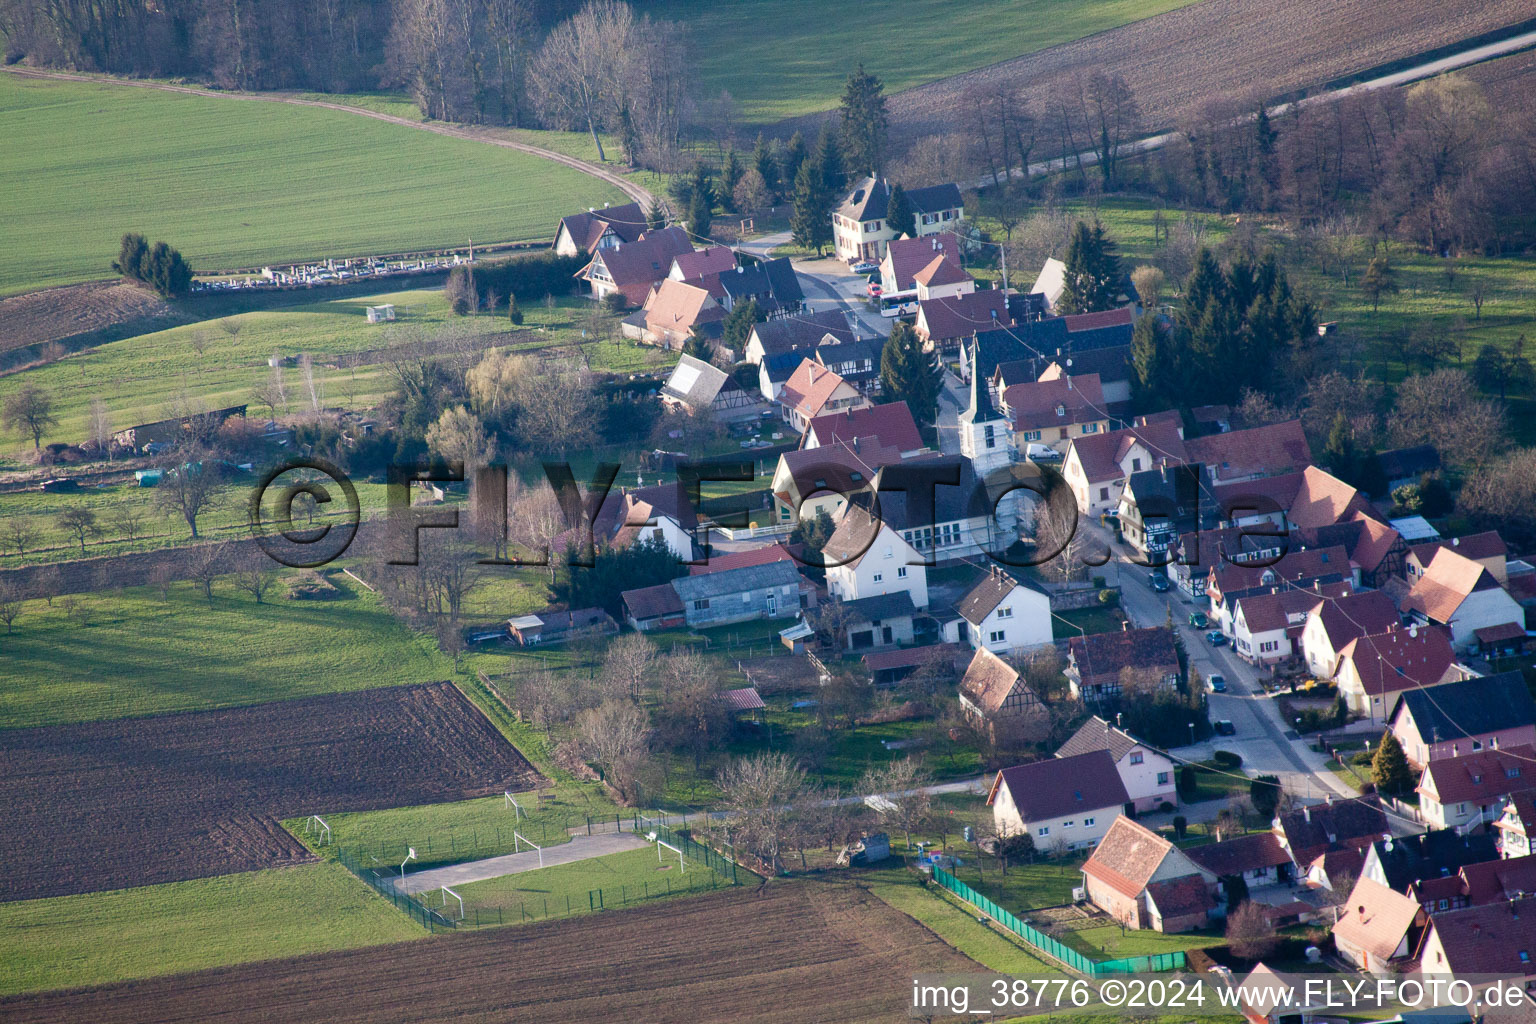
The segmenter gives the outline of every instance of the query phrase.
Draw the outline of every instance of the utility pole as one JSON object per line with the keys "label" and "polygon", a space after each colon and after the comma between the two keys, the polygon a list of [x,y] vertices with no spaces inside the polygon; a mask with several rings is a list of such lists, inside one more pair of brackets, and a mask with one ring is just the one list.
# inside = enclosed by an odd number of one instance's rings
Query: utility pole
{"label": "utility pole", "polygon": [[1006,245],[1000,245],[999,248],[1001,258],[1002,284],[1004,296],[1006,297],[1008,290],[1008,274],[1006,260]]}

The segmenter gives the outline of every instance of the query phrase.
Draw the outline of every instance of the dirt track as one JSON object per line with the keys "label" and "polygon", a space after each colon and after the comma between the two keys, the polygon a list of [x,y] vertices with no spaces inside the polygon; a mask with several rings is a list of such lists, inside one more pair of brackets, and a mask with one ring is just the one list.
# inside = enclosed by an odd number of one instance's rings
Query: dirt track
{"label": "dirt track", "polygon": [[[1146,20],[890,96],[893,141],[903,146],[916,138],[953,131],[950,121],[967,87],[1004,81],[1024,90],[1032,113],[1041,114],[1051,87],[1078,71],[1102,70],[1125,75],[1136,94],[1148,132],[1168,128],[1212,98],[1273,97],[1312,86],[1531,18],[1530,0],[1291,0],[1208,0]],[[776,135],[810,129],[820,117],[809,117],[774,125]]]}
{"label": "dirt track", "polygon": [[589,1021],[642,1021],[648,1024],[855,1024],[903,1020],[914,972],[977,972],[982,969],[897,911],[851,887],[818,883],[776,883],[759,896],[750,888],[572,920],[183,975],[75,992],[0,1000],[0,1017],[15,1024],[90,1020],[99,1024],[154,1021],[278,1022],[344,1024],[451,1022],[455,1024],[566,1024]]}
{"label": "dirt track", "polygon": [[135,886],[249,870],[307,859],[307,852],[276,823],[278,819],[315,813],[383,808],[471,798],[534,785],[539,774],[449,682],[275,702],[248,707],[0,732],[0,806],[7,808],[6,828],[0,836],[0,902]]}

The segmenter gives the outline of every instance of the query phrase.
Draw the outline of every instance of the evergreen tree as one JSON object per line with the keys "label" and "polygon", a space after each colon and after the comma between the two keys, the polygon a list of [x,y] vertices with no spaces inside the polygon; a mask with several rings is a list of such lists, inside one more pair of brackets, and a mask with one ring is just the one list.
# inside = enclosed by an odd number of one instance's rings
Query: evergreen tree
{"label": "evergreen tree", "polygon": [[824,130],[819,139],[815,159],[820,174],[826,188],[831,195],[840,197],[847,184],[847,175],[841,150],[830,132]]}
{"label": "evergreen tree", "polygon": [[1168,408],[1169,398],[1177,392],[1175,384],[1177,377],[1172,362],[1168,337],[1172,326],[1162,322],[1158,315],[1149,313],[1142,316],[1135,325],[1131,347],[1133,400],[1137,411],[1147,412]]}
{"label": "evergreen tree", "polygon": [[841,118],[843,147],[847,156],[847,168],[852,174],[881,176],[889,123],[882,80],[867,72],[860,63],[855,72],[849,75],[841,102]]}
{"label": "evergreen tree", "polygon": [[749,299],[744,303],[739,303],[727,315],[723,322],[721,344],[732,351],[738,358],[743,354],[754,325],[762,320],[762,314],[755,299]]}
{"label": "evergreen tree", "polygon": [[666,220],[659,202],[652,202],[646,209],[646,231],[662,231],[666,226]]}
{"label": "evergreen tree", "polygon": [[768,193],[775,201],[782,197],[778,162],[761,132],[757,137],[752,156],[752,165],[758,172]]}
{"label": "evergreen tree", "polygon": [[1361,456],[1355,442],[1353,430],[1343,412],[1339,412],[1331,425],[1325,446],[1324,455],[1331,472],[1345,482],[1358,486],[1357,481]]}
{"label": "evergreen tree", "polygon": [[794,211],[791,221],[792,238],[797,245],[807,249],[814,248],[820,256],[824,246],[832,240],[832,226],[833,192],[827,188],[820,167],[808,160],[803,162],[795,180],[794,197]]}
{"label": "evergreen tree", "polygon": [[1065,255],[1064,289],[1059,305],[1062,313],[1084,313],[1112,309],[1121,290],[1121,275],[1119,259],[1101,223],[1096,222],[1092,228],[1080,220],[1075,227]]}
{"label": "evergreen tree", "polygon": [[1413,777],[1402,746],[1391,731],[1386,731],[1372,762],[1372,776],[1378,792],[1395,797],[1413,788]]}
{"label": "evergreen tree", "polygon": [[926,428],[936,421],[938,396],[941,388],[942,369],[935,354],[924,351],[922,341],[907,323],[897,320],[883,349],[881,363],[882,397],[887,402],[905,401],[918,424]]}
{"label": "evergreen tree", "polygon": [[1257,776],[1250,783],[1250,799],[1256,812],[1263,820],[1268,821],[1272,819],[1282,794],[1281,784],[1277,776],[1270,774]]}
{"label": "evergreen tree", "polygon": [[130,232],[122,235],[119,257],[110,264],[113,270],[123,276],[139,280],[144,258],[148,252],[148,243],[143,235]]}
{"label": "evergreen tree", "polygon": [[730,148],[727,152],[721,169],[719,194],[722,207],[728,209],[732,208],[734,192],[745,170],[734,149]]}
{"label": "evergreen tree", "polygon": [[690,232],[700,240],[708,237],[716,195],[710,174],[702,163],[696,163],[688,179],[688,215]]}
{"label": "evergreen tree", "polygon": [[682,353],[707,363],[712,362],[715,355],[715,345],[699,332],[699,328],[695,326],[690,332],[689,337],[685,340]]}
{"label": "evergreen tree", "polygon": [[777,150],[778,162],[780,166],[779,182],[780,194],[785,195],[791,191],[801,166],[809,156],[809,150],[802,134],[796,130],[787,145]]}
{"label": "evergreen tree", "polygon": [[905,235],[916,238],[917,234],[915,216],[903,188],[899,185],[892,185],[888,201],[886,220],[891,230],[898,236]]}

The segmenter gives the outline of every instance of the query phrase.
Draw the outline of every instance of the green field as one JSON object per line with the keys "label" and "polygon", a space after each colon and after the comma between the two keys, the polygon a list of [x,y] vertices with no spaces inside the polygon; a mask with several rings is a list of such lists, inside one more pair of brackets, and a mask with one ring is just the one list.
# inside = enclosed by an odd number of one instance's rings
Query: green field
{"label": "green field", "polygon": [[104,84],[26,81],[0,76],[0,185],[7,197],[7,216],[0,220],[0,295],[106,276],[122,232],[134,230],[177,246],[197,270],[248,267],[314,257],[358,255],[465,245],[470,237],[486,242],[550,238],[558,215],[625,198],[617,189],[583,173],[530,155],[329,110],[264,102],[247,102]]}
{"label": "green field", "polygon": [[480,908],[480,924],[509,924],[570,916],[601,910],[613,910],[652,900],[705,891],[730,884],[704,865],[691,863],[680,871],[677,856],[667,850],[659,861],[656,847],[647,847],[458,886],[455,890],[463,898],[468,918],[473,923],[473,908]]}
{"label": "green field", "polygon": [[453,668],[432,643],[403,627],[376,598],[359,588],[343,599],[320,602],[292,601],[275,586],[260,605],[225,579],[217,584],[211,607],[193,582],[172,584],[164,601],[156,588],[135,588],[76,597],[83,614],[69,615],[66,599],[28,602],[11,635],[0,635],[0,728],[14,728],[251,704],[296,697],[449,679]]}
{"label": "green field", "polygon": [[[394,385],[383,365],[393,347],[426,342],[445,335],[474,337],[471,349],[495,347],[526,352],[579,343],[588,300],[566,296],[551,309],[538,302],[524,305],[524,324],[514,330],[504,316],[453,317],[440,289],[419,289],[313,302],[186,325],[107,344],[25,372],[0,377],[0,398],[28,384],[43,387],[53,396],[59,426],[44,436],[44,441],[84,442],[91,402],[98,397],[108,406],[115,430],[168,417],[184,395],[214,409],[249,403],[251,416],[266,417],[268,409],[255,403],[251,391],[271,379],[269,357],[311,354],[324,406],[362,410],[391,392]],[[593,371],[623,373],[660,370],[675,362],[675,354],[629,341],[588,343],[583,351]],[[292,414],[303,411],[308,400],[299,370],[290,364],[283,372]],[[363,309],[379,303],[395,303],[399,320],[392,324],[367,325]],[[10,431],[0,441],[0,454],[18,455],[31,450],[31,440]],[[342,368],[337,359],[362,365]]]}
{"label": "green field", "polygon": [[228,965],[423,938],[428,933],[337,865],[328,862],[139,888],[31,901],[0,903],[0,994],[94,985]]}
{"label": "green field", "polygon": [[814,0],[740,0],[726,3],[676,0],[651,6],[653,15],[684,22],[689,28],[699,95],[712,98],[729,90],[747,123],[764,123],[836,107],[847,75],[859,61],[884,79],[888,93],[1016,57],[1185,6],[1191,0],[1085,0],[1068,5],[1055,0],[871,0],[831,8]]}

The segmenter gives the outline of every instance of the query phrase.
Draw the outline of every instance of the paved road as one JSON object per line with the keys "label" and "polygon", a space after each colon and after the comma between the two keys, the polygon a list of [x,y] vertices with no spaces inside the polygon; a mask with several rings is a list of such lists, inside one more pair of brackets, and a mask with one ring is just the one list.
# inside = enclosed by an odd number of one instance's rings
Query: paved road
{"label": "paved road", "polygon": [[1151,589],[1148,570],[1129,562],[1129,549],[1112,543],[1110,532],[1095,521],[1084,525],[1100,550],[1109,544],[1115,557],[1100,571],[1122,587],[1122,607],[1137,627],[1163,626],[1171,615],[1189,653],[1191,666],[1203,679],[1218,673],[1225,678],[1230,692],[1210,695],[1210,719],[1232,721],[1237,734],[1178,748],[1175,753],[1195,760],[1207,758],[1218,747],[1242,755],[1246,774],[1276,774],[1287,791],[1305,800],[1319,800],[1328,795],[1355,796],[1354,792],[1324,767],[1326,760],[1282,722],[1277,702],[1264,696],[1256,671],[1226,648],[1211,648],[1201,631],[1188,626],[1189,612],[1207,609],[1188,600],[1175,591],[1160,593]]}
{"label": "paved road", "polygon": [[611,833],[591,836],[575,836],[568,843],[543,849],[541,864],[539,851],[511,854],[411,873],[395,882],[396,888],[409,894],[437,889],[443,886],[451,887],[557,865],[645,847],[649,844],[643,837],[632,833]]}
{"label": "paved road", "polygon": [[[888,338],[892,322],[870,310],[866,290],[866,279],[851,272],[845,263],[835,258],[795,260],[794,269],[809,286],[811,294],[807,294],[807,305],[812,311],[839,309],[851,315],[855,329],[865,338]],[[786,231],[763,236],[736,245],[736,249],[765,259],[772,249],[791,243],[791,233]]]}
{"label": "paved road", "polygon": [[[1332,102],[1360,93],[1404,85],[1536,46],[1536,30],[1501,41],[1470,48],[1464,51],[1397,72],[1307,97],[1295,103],[1282,103],[1269,108],[1268,113],[1271,118],[1279,117],[1295,106],[1305,107]],[[1070,166],[1095,164],[1097,157],[1093,152],[1029,164],[1027,173],[1032,176],[1058,171]],[[1124,156],[1161,149],[1180,133],[1169,132],[1130,142],[1119,148],[1118,155]],[[973,187],[984,188],[994,185],[989,174],[975,182]],[[1237,124],[1254,120],[1255,115],[1249,115],[1233,123]],[[1019,168],[1013,168],[1009,177],[1020,177]]]}

